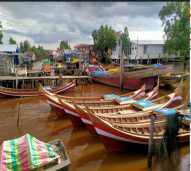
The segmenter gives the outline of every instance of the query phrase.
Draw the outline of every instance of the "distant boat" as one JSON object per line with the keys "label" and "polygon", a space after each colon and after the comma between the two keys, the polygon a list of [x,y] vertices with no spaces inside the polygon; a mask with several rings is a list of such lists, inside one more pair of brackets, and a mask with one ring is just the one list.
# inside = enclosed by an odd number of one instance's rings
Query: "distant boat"
{"label": "distant boat", "polygon": [[[4,96],[19,97],[27,97],[36,96],[43,95],[37,90],[39,89],[20,89],[10,88],[6,88],[1,86],[0,89],[0,95]],[[50,88],[52,87],[48,87],[46,88],[50,90],[50,92],[55,93],[60,93],[66,91],[71,88],[75,87],[76,85],[77,84],[73,81],[70,82],[65,84],[63,84],[61,85],[56,87]]]}
{"label": "distant boat", "polygon": [[[168,66],[166,66],[156,65],[159,67],[154,66],[144,67],[146,66],[140,67],[142,66],[136,67],[134,67],[135,69],[131,71],[124,72],[123,77],[123,87],[124,89],[133,90],[139,89],[141,86],[141,85],[145,84],[146,86],[146,90],[151,90],[157,83],[157,79],[158,75],[160,75],[164,73],[166,73],[172,70],[172,68]],[[116,87],[120,87],[120,74],[119,72],[110,74],[102,68],[94,66],[94,68],[90,67],[89,73],[92,77],[92,79],[96,82],[111,86]]]}

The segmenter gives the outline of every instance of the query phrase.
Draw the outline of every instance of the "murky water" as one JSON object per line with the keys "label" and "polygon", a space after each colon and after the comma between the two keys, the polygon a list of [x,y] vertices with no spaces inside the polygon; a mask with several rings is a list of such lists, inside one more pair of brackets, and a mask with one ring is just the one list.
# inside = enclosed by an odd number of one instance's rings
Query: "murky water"
{"label": "murky water", "polygon": [[[26,133],[29,133],[41,140],[47,142],[54,139],[61,139],[67,147],[71,161],[70,171],[128,171],[147,171],[147,156],[146,152],[132,150],[128,152],[118,153],[107,153],[103,145],[99,140],[97,136],[92,136],[86,129],[82,127],[78,128],[74,128],[69,118],[57,118],[55,114],[46,103],[44,99],[35,97],[33,98],[4,98],[0,99],[0,144],[5,140],[15,138],[20,136]],[[75,96],[92,96],[104,94],[104,93],[119,92],[119,90],[115,88],[108,87],[96,84],[90,84],[85,86],[81,85],[70,91],[65,94]],[[189,170],[189,149],[187,145],[181,148],[181,157],[183,165],[180,170],[186,171]],[[18,112],[20,114],[19,127],[17,124]]]}

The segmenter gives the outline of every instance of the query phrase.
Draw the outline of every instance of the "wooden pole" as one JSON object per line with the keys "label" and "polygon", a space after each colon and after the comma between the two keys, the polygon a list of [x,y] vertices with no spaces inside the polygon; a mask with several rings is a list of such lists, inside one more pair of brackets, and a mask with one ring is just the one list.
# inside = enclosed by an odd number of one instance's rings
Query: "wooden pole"
{"label": "wooden pole", "polygon": [[16,88],[18,88],[18,83],[17,72],[16,73]]}
{"label": "wooden pole", "polygon": [[119,42],[120,46],[120,88],[122,92],[123,88],[123,68],[124,70],[123,63],[124,62],[123,59],[122,46],[122,41],[120,38]]}
{"label": "wooden pole", "polygon": [[147,160],[148,164],[147,162],[148,168],[148,170],[151,171],[152,169],[152,160],[154,149],[154,130],[155,126],[154,125],[155,119],[155,115],[151,115],[150,118],[150,129],[149,127],[150,131],[149,130],[150,134],[149,140],[148,153],[148,162]]}
{"label": "wooden pole", "polygon": [[18,107],[17,118],[17,127],[19,127],[20,116],[20,112],[21,106],[20,108],[21,103],[20,100],[22,99],[19,99]]}

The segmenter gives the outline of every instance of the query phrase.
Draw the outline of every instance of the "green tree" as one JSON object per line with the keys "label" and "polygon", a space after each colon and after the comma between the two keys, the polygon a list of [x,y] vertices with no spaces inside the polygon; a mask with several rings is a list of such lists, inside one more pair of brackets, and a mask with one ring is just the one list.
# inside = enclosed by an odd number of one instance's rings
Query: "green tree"
{"label": "green tree", "polygon": [[30,50],[31,46],[29,41],[27,40],[23,41],[25,42],[20,42],[20,51],[23,53],[29,50]]}
{"label": "green tree", "polygon": [[127,26],[126,28],[125,26],[124,31],[121,36],[122,44],[122,49],[125,55],[127,56],[129,54],[130,42],[129,34]]}
{"label": "green tree", "polygon": [[9,40],[9,44],[16,44],[16,40],[15,40],[11,37]]}
{"label": "green tree", "polygon": [[62,50],[67,49],[71,49],[70,45],[69,45],[68,41],[64,41],[64,40],[60,42],[60,49]]}
{"label": "green tree", "polygon": [[92,32],[92,36],[93,38],[94,44],[97,50],[100,54],[99,56],[100,58],[99,60],[103,63],[111,62],[109,57],[108,52],[109,49],[113,49],[116,45],[117,41],[117,37],[115,31],[110,27],[106,25],[105,26],[101,25],[99,29]]}
{"label": "green tree", "polygon": [[0,22],[0,44],[4,43],[2,42],[3,36],[2,29],[3,27],[1,21]]}
{"label": "green tree", "polygon": [[47,51],[41,46],[35,47],[34,45],[30,50],[35,54],[36,58],[36,60],[40,60],[48,58],[48,56],[49,56]]}
{"label": "green tree", "polygon": [[190,29],[189,20],[189,2],[167,2],[165,6],[163,6],[159,13],[159,16],[162,21],[163,27],[164,25],[164,30],[166,39],[164,47],[164,51],[169,54],[174,54],[178,56],[185,63],[188,58],[189,60],[189,27]]}

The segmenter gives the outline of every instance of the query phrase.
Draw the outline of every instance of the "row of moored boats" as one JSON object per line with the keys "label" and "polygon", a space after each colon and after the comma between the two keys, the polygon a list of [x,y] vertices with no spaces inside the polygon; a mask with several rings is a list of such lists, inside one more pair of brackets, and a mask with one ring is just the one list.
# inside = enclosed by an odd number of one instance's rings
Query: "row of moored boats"
{"label": "row of moored boats", "polygon": [[184,104],[181,95],[181,84],[170,94],[159,97],[159,84],[147,93],[144,85],[139,89],[130,93],[115,95],[117,94],[108,94],[98,97],[72,97],[56,94],[43,87],[40,88],[40,92],[47,100],[47,102],[59,116],[69,116],[75,125],[84,124],[91,133],[99,135],[100,139],[109,150],[120,150],[130,143],[143,144],[147,145],[150,137],[150,116],[155,116],[154,140],[159,143],[163,138],[164,133],[167,126],[166,119],[168,116],[172,116],[176,114],[182,118],[181,126],[178,133],[178,138],[180,142],[184,143],[189,141],[189,126],[188,122],[189,116],[188,104]]}

